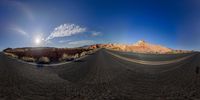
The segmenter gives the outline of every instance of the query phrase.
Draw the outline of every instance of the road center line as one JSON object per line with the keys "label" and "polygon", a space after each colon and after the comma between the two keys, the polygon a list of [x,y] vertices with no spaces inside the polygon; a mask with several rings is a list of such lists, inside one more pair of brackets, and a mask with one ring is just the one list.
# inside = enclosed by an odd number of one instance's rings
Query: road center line
{"label": "road center line", "polygon": [[118,58],[128,61],[140,64],[147,65],[161,65],[175,63],[182,61],[191,57],[195,55],[196,54],[194,54],[184,57],[177,59],[166,61],[147,61],[135,59],[133,59],[121,56],[113,53],[109,51],[105,51],[108,53]]}

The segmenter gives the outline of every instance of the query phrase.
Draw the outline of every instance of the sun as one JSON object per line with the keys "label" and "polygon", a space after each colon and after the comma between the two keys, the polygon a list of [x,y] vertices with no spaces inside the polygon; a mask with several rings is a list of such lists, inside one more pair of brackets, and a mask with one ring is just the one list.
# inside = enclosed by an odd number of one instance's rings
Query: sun
{"label": "sun", "polygon": [[35,44],[40,44],[41,42],[40,38],[36,38],[35,40]]}
{"label": "sun", "polygon": [[37,45],[41,45],[43,39],[41,37],[37,37],[34,39],[34,43]]}

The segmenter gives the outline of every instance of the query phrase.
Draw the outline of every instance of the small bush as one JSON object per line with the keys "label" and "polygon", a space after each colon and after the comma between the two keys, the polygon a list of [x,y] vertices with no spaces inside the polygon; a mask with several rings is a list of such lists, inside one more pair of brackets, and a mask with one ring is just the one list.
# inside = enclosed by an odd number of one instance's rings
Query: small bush
{"label": "small bush", "polygon": [[38,63],[45,64],[46,64],[50,63],[50,59],[47,57],[40,57],[38,61]]}
{"label": "small bush", "polygon": [[93,54],[95,52],[92,50],[88,51],[87,50],[87,55]]}
{"label": "small bush", "polygon": [[16,58],[18,58],[18,56],[14,54],[10,53],[6,53],[6,51],[4,54],[11,57]]}
{"label": "small bush", "polygon": [[65,53],[64,53],[60,59],[58,60],[63,61],[69,61],[74,60],[75,57],[71,55],[69,55]]}
{"label": "small bush", "polygon": [[74,56],[75,60],[77,58],[79,58],[79,54],[77,52]]}
{"label": "small bush", "polygon": [[7,52],[12,51],[12,48],[7,48],[3,50],[3,52]]}
{"label": "small bush", "polygon": [[87,54],[86,53],[84,50],[80,55],[81,58],[83,56]]}
{"label": "small bush", "polygon": [[35,62],[37,60],[35,58],[31,57],[22,57],[22,60],[29,62]]}
{"label": "small bush", "polygon": [[62,56],[62,59],[68,59],[70,56],[69,55],[64,53]]}
{"label": "small bush", "polygon": [[54,63],[55,61],[55,63],[59,61],[66,61],[75,59],[80,57],[86,55],[87,51],[89,55],[91,53],[92,53],[91,49],[79,48],[59,48],[43,47],[33,47],[28,48],[8,48],[3,51],[9,54],[6,54],[14,58],[18,58],[22,60],[25,59],[23,60],[30,61],[34,61],[33,59],[27,58],[25,57],[31,57],[35,59],[36,63],[40,62],[39,61],[39,58],[43,57],[47,57],[49,59],[50,63],[52,62]]}

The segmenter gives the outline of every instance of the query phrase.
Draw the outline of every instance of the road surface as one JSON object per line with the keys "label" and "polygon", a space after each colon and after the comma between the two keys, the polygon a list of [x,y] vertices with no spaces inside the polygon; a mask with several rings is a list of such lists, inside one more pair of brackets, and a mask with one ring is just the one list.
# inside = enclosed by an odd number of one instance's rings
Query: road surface
{"label": "road surface", "polygon": [[46,67],[32,65],[20,62],[10,58],[0,53],[0,100],[143,100],[147,99],[160,100],[177,100],[200,99],[200,76],[197,70],[197,66],[200,66],[200,54],[196,54],[189,58],[183,60],[179,62],[166,64],[162,65],[148,65],[140,64],[136,62],[131,62],[112,55],[105,49],[101,49],[94,54],[88,56],[80,60],[65,64],[56,66],[44,66]]}

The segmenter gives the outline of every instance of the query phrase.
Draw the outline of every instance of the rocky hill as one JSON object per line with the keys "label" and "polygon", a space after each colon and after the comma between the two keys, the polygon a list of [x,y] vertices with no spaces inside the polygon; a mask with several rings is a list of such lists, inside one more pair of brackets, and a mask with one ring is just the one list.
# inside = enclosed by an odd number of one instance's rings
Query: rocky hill
{"label": "rocky hill", "polygon": [[159,54],[174,53],[185,53],[190,51],[176,50],[174,50],[170,48],[165,47],[160,45],[157,45],[145,42],[144,40],[139,40],[139,41],[133,44],[98,44],[92,45],[89,47],[90,49],[101,48],[105,48],[114,50],[123,51],[131,52],[146,53],[154,53]]}

